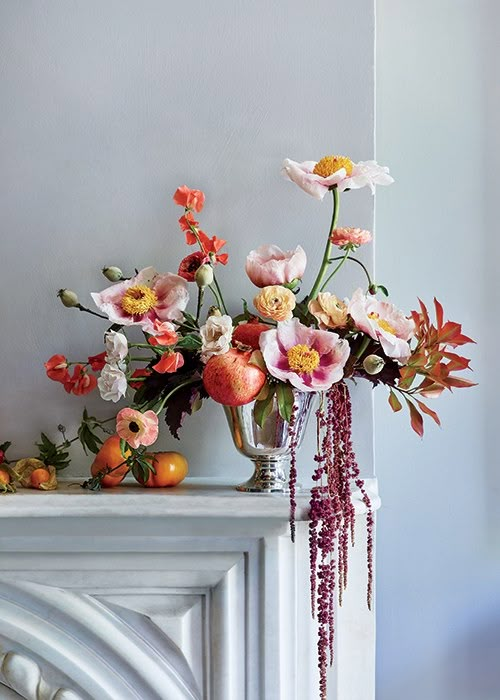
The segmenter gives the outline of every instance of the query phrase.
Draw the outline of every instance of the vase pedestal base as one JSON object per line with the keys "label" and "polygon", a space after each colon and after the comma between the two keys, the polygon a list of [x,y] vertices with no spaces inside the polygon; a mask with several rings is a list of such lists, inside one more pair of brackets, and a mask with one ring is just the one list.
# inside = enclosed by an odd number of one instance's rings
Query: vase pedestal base
{"label": "vase pedestal base", "polygon": [[[255,470],[253,476],[247,481],[235,487],[237,491],[253,493],[263,493],[286,494],[290,494],[289,482],[287,472],[288,460],[272,460],[254,459]],[[297,485],[296,490],[300,490],[300,485]]]}

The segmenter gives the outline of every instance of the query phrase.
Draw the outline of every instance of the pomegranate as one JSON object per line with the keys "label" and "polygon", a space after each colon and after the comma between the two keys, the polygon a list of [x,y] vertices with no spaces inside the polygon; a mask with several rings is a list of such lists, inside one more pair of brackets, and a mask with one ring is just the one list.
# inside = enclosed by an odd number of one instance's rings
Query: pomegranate
{"label": "pomegranate", "polygon": [[259,394],[266,380],[266,373],[254,364],[250,364],[249,361],[252,355],[252,351],[243,351],[236,349],[231,349],[224,354],[212,356],[206,364],[203,374],[203,381],[206,391],[213,400],[224,405],[237,406],[249,403]]}
{"label": "pomegranate", "polygon": [[261,333],[271,329],[270,328],[272,327],[255,319],[242,323],[235,328],[232,337],[233,342],[238,342],[248,346],[254,349],[259,349],[259,341]]}

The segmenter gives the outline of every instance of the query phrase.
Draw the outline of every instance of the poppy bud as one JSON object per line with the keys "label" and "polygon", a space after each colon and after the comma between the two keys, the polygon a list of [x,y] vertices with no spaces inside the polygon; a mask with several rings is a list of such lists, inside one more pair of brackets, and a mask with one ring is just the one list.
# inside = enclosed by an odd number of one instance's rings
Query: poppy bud
{"label": "poppy bud", "polygon": [[385,362],[382,358],[376,355],[372,354],[366,357],[363,361],[363,367],[366,372],[370,375],[375,375],[379,373],[383,369]]}
{"label": "poppy bud", "polygon": [[211,306],[209,309],[207,317],[215,316],[220,317],[222,314],[220,310],[217,306]]}
{"label": "poppy bud", "polygon": [[213,268],[208,264],[204,263],[197,270],[195,274],[195,280],[199,288],[203,289],[213,283],[214,277]]}
{"label": "poppy bud", "polygon": [[71,290],[65,289],[60,289],[57,294],[61,301],[64,306],[68,308],[75,307],[79,306],[79,302],[77,294]]}
{"label": "poppy bud", "polygon": [[121,269],[115,266],[111,266],[109,267],[105,267],[102,269],[102,273],[109,281],[113,282],[117,282],[123,279],[123,274]]}

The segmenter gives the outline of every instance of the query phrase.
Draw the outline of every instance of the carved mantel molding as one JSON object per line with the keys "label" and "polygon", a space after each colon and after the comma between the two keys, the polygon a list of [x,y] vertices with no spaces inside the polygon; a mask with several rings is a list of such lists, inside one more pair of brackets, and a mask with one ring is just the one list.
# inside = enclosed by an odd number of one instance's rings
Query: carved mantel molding
{"label": "carved mantel molding", "polygon": [[[130,488],[91,495],[68,486],[56,494],[24,492],[1,500],[0,515],[0,700],[19,697],[29,700],[300,700],[317,697],[315,627],[309,612],[307,521],[307,495],[300,497],[297,544],[289,542],[287,498],[241,494],[215,483],[190,482],[181,490],[166,493]],[[374,616],[365,609],[366,562],[364,549],[365,521],[362,505],[354,495],[357,512],[357,543],[351,557],[349,590],[337,619],[337,662],[330,681],[331,697],[337,700],[372,700],[374,696]],[[376,481],[367,482],[377,506]]]}

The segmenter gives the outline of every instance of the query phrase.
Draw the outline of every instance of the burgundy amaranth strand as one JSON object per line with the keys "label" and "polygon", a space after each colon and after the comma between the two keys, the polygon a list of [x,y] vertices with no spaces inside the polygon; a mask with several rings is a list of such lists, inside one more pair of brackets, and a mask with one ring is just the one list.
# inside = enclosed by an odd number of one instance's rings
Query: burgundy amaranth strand
{"label": "burgundy amaranth strand", "polygon": [[294,402],[288,428],[291,442],[290,443],[290,451],[291,455],[290,462],[289,484],[290,494],[290,529],[291,541],[295,543],[295,528],[296,498],[297,470],[298,431],[296,427],[297,408]]}
{"label": "burgundy amaranth strand", "polygon": [[309,533],[311,602],[312,615],[318,620],[318,665],[320,677],[320,699],[327,700],[327,669],[334,661],[335,601],[337,591],[340,606],[343,592],[347,586],[349,544],[354,545],[355,510],[351,498],[351,483],[355,483],[360,490],[367,509],[367,563],[368,573],[367,596],[368,607],[371,608],[373,581],[373,541],[374,519],[369,498],[361,478],[352,443],[352,408],[347,386],[342,382],[333,386],[323,397],[320,407],[316,413],[318,450],[315,457],[316,467],[312,478],[315,484],[311,490]]}

